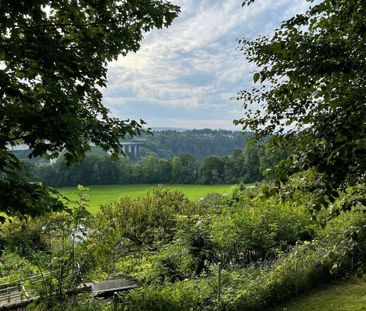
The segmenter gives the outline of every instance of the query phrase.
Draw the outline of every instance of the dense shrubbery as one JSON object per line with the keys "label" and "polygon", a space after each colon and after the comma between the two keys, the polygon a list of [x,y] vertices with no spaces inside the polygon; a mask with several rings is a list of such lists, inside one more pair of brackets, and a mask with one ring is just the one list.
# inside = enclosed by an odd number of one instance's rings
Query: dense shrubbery
{"label": "dense shrubbery", "polygon": [[[210,195],[200,202],[191,202],[180,192],[157,188],[146,196],[137,199],[123,198],[119,201],[103,207],[91,222],[85,222],[88,216],[78,212],[68,215],[59,214],[50,218],[27,221],[15,221],[3,229],[2,236],[7,242],[3,259],[2,280],[11,280],[10,275],[27,278],[39,272],[41,267],[44,281],[33,289],[49,299],[40,302],[49,309],[55,308],[55,300],[67,302],[67,288],[74,288],[87,279],[126,278],[137,280],[139,288],[119,296],[121,310],[262,310],[267,306],[290,298],[323,282],[357,273],[362,274],[366,267],[366,219],[364,201],[364,185],[358,185],[340,193],[338,198],[329,208],[320,210],[314,219],[307,205],[296,199],[298,194],[294,194],[292,203],[285,201],[283,195],[270,195],[271,184],[255,188],[238,187],[231,196]],[[109,310],[111,306],[107,304],[95,305],[82,298],[71,310]],[[81,222],[89,227],[86,239],[75,244],[75,226]],[[218,303],[218,263],[221,267],[221,295]],[[287,185],[288,189],[297,189],[296,180],[292,186]],[[9,268],[14,261],[20,263],[13,268]],[[86,202],[80,201],[78,205],[84,206]]]}
{"label": "dense shrubbery", "polygon": [[[366,216],[360,211],[364,208],[359,206],[350,211],[342,212],[334,218],[323,228],[314,224],[312,228],[315,239],[311,240],[304,240],[298,239],[294,245],[288,244],[287,252],[277,253],[274,260],[260,261],[255,259],[246,265],[238,266],[227,266],[222,273],[222,290],[221,303],[217,306],[217,273],[213,262],[206,273],[197,279],[186,276],[185,280],[172,283],[158,283],[154,282],[128,294],[122,296],[123,306],[122,310],[148,310],[152,306],[156,306],[156,310],[211,310],[215,308],[222,310],[262,310],[267,306],[290,298],[304,291],[311,289],[320,284],[336,278],[350,275],[358,271],[363,271],[366,260],[365,253]],[[304,228],[310,229],[310,223],[306,220],[302,226],[288,224],[295,232],[298,227],[302,233]],[[271,236],[266,235],[269,241],[261,241],[264,246],[271,251],[271,244],[265,244],[271,240]],[[295,216],[287,213],[284,205],[283,215],[288,215],[288,220]],[[212,230],[213,233],[226,235],[218,230]],[[231,241],[241,241],[238,237]],[[275,220],[281,212],[277,211]],[[262,209],[259,203],[256,209]],[[239,224],[235,229],[242,228]],[[257,224],[256,229],[262,226]],[[240,235],[245,238],[247,234]],[[218,245],[217,241],[213,245]],[[155,269],[159,269],[158,264]]]}
{"label": "dense shrubbery", "polygon": [[140,254],[144,251],[150,252],[156,250],[172,241],[178,219],[178,215],[192,215],[205,213],[205,210],[200,208],[198,204],[189,201],[181,192],[168,190],[161,188],[157,188],[152,192],[143,197],[135,199],[127,198],[121,198],[119,201],[103,207],[96,217],[95,223],[93,227],[94,232],[90,238],[95,241],[95,248],[98,253],[99,262],[105,257],[106,263],[106,269],[110,271],[113,265],[118,259],[127,255]]}
{"label": "dense shrubbery", "polygon": [[219,245],[220,261],[228,265],[244,265],[253,262],[264,261],[276,258],[279,255],[286,251],[298,241],[311,238],[311,233],[310,218],[308,212],[301,206],[296,206],[284,203],[278,203],[273,199],[263,202],[253,202],[250,206],[226,208],[221,214],[212,217],[212,232],[214,241]]}
{"label": "dense shrubbery", "polygon": [[86,201],[81,187],[80,200],[67,211],[35,219],[23,220],[13,220],[2,227],[1,234],[4,238],[6,252],[4,258],[5,267],[10,262],[17,260],[16,271],[3,270],[2,281],[22,281],[24,293],[41,297],[35,301],[33,308],[37,310],[64,310],[70,302],[69,294],[78,289],[81,284],[91,280],[96,262],[96,258],[86,242],[87,231],[90,226],[91,216],[85,209]]}
{"label": "dense shrubbery", "polygon": [[215,306],[215,287],[210,279],[193,280],[195,279],[174,283],[165,283],[163,286],[159,285],[152,285],[133,291],[126,295],[122,295],[120,298],[121,304],[120,310],[130,310],[143,311],[152,310],[161,311],[168,310],[172,311],[191,310],[214,310]]}

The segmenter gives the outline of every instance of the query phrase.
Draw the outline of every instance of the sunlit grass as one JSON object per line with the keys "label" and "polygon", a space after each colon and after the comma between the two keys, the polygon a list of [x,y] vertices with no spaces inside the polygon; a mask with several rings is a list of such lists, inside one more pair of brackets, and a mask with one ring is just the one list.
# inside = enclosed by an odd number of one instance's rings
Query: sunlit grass
{"label": "sunlit grass", "polygon": [[[127,196],[133,198],[144,195],[154,187],[158,185],[108,185],[106,186],[90,186],[87,192],[87,196],[89,200],[89,210],[91,213],[95,213],[99,210],[100,206],[116,200],[123,196]],[[189,199],[196,200],[207,195],[209,193],[231,194],[234,185],[165,185],[165,187],[182,191]],[[77,193],[78,193],[77,187],[69,187],[67,188],[59,188],[60,193],[71,200],[76,200],[78,197]]]}

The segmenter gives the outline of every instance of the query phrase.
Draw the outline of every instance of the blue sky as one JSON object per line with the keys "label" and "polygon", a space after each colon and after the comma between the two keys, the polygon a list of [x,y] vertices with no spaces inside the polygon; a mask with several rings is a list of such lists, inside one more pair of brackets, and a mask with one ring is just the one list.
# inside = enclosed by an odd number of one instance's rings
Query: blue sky
{"label": "blue sky", "polygon": [[243,113],[241,102],[230,100],[240,89],[251,89],[253,71],[255,71],[253,64],[248,64],[237,49],[238,45],[236,40],[243,37],[254,38],[260,34],[270,34],[284,20],[307,8],[309,3],[299,0],[259,0],[251,6],[242,8],[240,0],[171,0],[182,8],[180,15],[168,29],[154,31],[146,34],[140,50],[109,64],[108,79],[108,86],[104,91],[104,103],[110,110],[112,115],[124,119],[144,119],[150,127],[207,128],[240,129],[232,124],[233,119],[240,118]]}

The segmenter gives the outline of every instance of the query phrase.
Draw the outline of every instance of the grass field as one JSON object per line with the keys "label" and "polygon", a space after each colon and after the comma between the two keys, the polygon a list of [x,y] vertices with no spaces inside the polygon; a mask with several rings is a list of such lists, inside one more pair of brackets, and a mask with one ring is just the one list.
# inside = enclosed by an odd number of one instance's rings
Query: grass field
{"label": "grass field", "polygon": [[354,278],[350,281],[334,284],[324,288],[302,296],[295,299],[291,302],[270,310],[273,311],[350,311],[359,311],[366,310],[366,280]]}
{"label": "grass field", "polygon": [[[109,185],[105,186],[91,186],[87,188],[91,189],[87,193],[89,200],[89,208],[90,212],[95,213],[98,211],[100,206],[116,200],[123,196],[128,196],[134,198],[145,194],[150,190],[158,185]],[[194,200],[201,198],[212,192],[222,194],[227,193],[227,194],[231,193],[233,186],[231,185],[166,185],[168,188],[182,191],[189,199]],[[72,187],[70,188],[58,188],[59,192],[71,200],[76,200],[78,191],[76,187]]]}

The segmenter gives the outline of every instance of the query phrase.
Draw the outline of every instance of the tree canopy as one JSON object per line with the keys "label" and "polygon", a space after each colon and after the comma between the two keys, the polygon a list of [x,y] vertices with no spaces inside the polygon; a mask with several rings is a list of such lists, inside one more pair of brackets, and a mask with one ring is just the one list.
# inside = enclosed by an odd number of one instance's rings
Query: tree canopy
{"label": "tree canopy", "polygon": [[33,215],[54,207],[60,208],[59,202],[47,194],[47,190],[40,185],[28,183],[23,175],[19,174],[20,166],[19,161],[8,151],[13,145],[26,144],[31,150],[31,157],[47,155],[51,157],[58,156],[62,150],[66,150],[65,157],[68,162],[81,160],[92,143],[115,154],[120,152],[119,139],[127,135],[140,135],[144,121],[120,120],[109,116],[108,111],[102,104],[102,96],[101,89],[107,85],[107,63],[122,55],[138,50],[144,33],[156,28],[162,28],[170,25],[179,12],[179,8],[167,1],[155,0],[127,1],[101,0],[73,0],[63,1],[43,0],[17,1],[5,0],[0,2],[0,198],[0,212],[5,212],[9,215],[25,214],[29,213]]}
{"label": "tree canopy", "polygon": [[[255,131],[260,138],[273,133],[295,143],[295,154],[292,163],[297,169],[315,168],[319,174],[323,188],[333,189],[345,184],[358,182],[364,178],[366,167],[366,61],[366,2],[359,0],[324,0],[314,4],[304,13],[284,21],[272,36],[261,36],[253,40],[240,40],[242,51],[247,59],[258,66],[258,71],[253,74],[254,85],[252,90],[244,90],[238,94],[237,99],[244,102],[245,116],[235,122],[245,128]],[[242,5],[249,4],[254,1],[245,1]]]}

